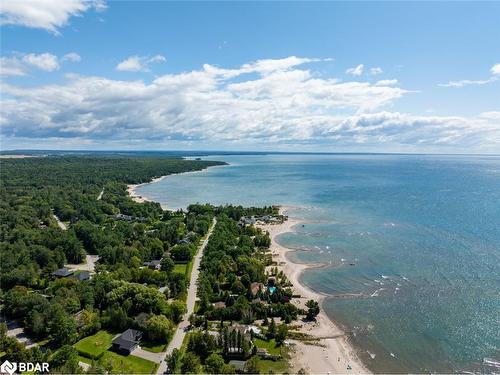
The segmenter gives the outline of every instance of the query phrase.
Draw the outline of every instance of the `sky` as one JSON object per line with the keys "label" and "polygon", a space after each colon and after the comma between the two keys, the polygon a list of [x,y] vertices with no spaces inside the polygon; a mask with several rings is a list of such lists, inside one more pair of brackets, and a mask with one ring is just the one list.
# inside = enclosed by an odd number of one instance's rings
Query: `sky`
{"label": "sky", "polygon": [[1,149],[187,150],[229,150],[361,152],[500,153],[500,2],[321,1],[211,2],[68,0],[0,0],[1,44],[0,77],[1,98],[0,121]]}

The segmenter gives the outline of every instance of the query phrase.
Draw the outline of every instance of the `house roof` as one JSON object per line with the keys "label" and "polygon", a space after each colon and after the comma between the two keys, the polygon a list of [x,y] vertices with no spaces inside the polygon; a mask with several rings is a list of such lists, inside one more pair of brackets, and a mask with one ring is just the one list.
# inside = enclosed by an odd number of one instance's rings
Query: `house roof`
{"label": "house roof", "polygon": [[54,272],[53,273],[54,276],[63,277],[69,276],[69,275],[73,274],[74,271],[70,269],[66,268],[68,267],[64,267],[60,269],[59,269]]}
{"label": "house roof", "polygon": [[245,367],[245,361],[236,360],[232,360],[228,362],[230,363],[229,364],[233,366],[238,370],[243,371]]}
{"label": "house roof", "polygon": [[125,331],[120,335],[114,339],[113,339],[112,343],[119,346],[122,349],[131,349],[138,344],[140,339],[142,335],[142,332],[137,330],[132,329],[128,329]]}

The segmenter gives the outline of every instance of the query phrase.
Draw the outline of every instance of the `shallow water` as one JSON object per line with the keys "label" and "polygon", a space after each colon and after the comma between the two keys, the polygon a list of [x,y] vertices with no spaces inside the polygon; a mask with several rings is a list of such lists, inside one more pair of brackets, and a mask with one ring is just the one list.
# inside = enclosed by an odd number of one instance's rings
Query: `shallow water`
{"label": "shallow water", "polygon": [[305,220],[304,226],[298,225],[295,232],[279,236],[280,244],[300,250],[292,255],[300,262],[323,262],[327,267],[304,272],[301,280],[314,289],[331,296],[325,302],[325,311],[348,330],[351,339],[368,365],[375,371],[430,371],[445,372],[471,370],[491,372],[494,368],[483,365],[483,357],[500,359],[500,157],[473,156],[341,155],[261,155],[257,156],[213,156],[208,159],[229,161],[229,166],[211,168],[205,171],[171,176],[159,182],[139,188],[138,192],[169,207],[182,208],[193,202],[234,203],[245,205],[281,204],[301,207],[290,214]]}

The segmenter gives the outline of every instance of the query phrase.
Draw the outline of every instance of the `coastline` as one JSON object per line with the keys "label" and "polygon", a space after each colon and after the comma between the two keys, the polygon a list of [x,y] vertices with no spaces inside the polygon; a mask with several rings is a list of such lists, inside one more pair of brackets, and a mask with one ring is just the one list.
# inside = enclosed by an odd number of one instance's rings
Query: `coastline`
{"label": "coastline", "polygon": [[[277,235],[293,231],[292,227],[301,223],[299,219],[290,218],[282,224],[275,224],[257,225],[262,229],[269,232],[271,239],[270,249],[273,259],[278,265],[278,269],[283,271],[293,286],[294,293],[302,297],[292,299],[298,307],[304,308],[307,300],[314,299],[320,304],[321,310],[315,322],[299,322],[299,332],[305,333],[318,339],[318,344],[308,344],[295,340],[290,340],[295,344],[294,353],[291,365],[292,371],[296,373],[302,368],[309,373],[370,373],[358,356],[355,350],[348,341],[343,331],[327,316],[322,307],[325,296],[311,289],[300,282],[300,274],[307,269],[320,267],[323,265],[295,263],[288,259],[287,254],[296,251],[280,245],[276,240]],[[279,211],[282,215],[294,208],[282,206]]]}
{"label": "coastline", "polygon": [[[261,224],[255,226],[269,232],[271,239],[270,251],[273,259],[278,265],[278,269],[283,271],[293,286],[293,293],[302,297],[291,300],[295,305],[305,309],[305,303],[311,299],[315,300],[320,304],[321,310],[315,322],[296,322],[299,327],[293,330],[310,335],[317,342],[308,344],[297,340],[288,340],[294,343],[292,349],[294,354],[290,364],[292,372],[296,373],[303,368],[308,373],[317,374],[340,373],[365,374],[370,372],[359,358],[354,348],[348,341],[344,331],[327,316],[322,307],[325,296],[311,289],[300,282],[300,276],[304,270],[320,267],[324,264],[293,263],[286,255],[297,250],[284,247],[275,240],[278,235],[288,232],[293,232],[293,226],[300,224],[301,220],[289,217],[283,224]],[[134,201],[141,203],[152,200],[140,195],[135,191],[138,187],[161,181],[169,175],[153,178],[150,182],[127,185],[127,192]],[[287,206],[280,206],[280,214],[285,214],[295,208]],[[162,205],[163,210],[170,210]]]}
{"label": "coastline", "polygon": [[[169,175],[166,175],[155,178],[148,182],[137,184],[131,184],[127,185],[127,192],[132,200],[138,203],[150,202],[154,202],[153,201],[145,197],[138,194],[136,190],[139,187],[154,183],[161,181]],[[165,210],[172,210],[167,207],[161,206]]]}

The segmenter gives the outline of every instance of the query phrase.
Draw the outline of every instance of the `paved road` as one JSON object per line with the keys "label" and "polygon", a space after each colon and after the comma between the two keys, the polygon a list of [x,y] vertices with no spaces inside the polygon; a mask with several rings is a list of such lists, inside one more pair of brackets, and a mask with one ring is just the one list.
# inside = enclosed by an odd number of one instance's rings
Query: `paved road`
{"label": "paved road", "polygon": [[216,218],[214,218],[211,226],[206,237],[194,259],[194,260],[187,297],[187,312],[183,317],[176,330],[172,339],[164,353],[163,359],[158,368],[157,374],[162,374],[168,369],[164,359],[166,355],[171,354],[174,348],[180,349],[186,335],[186,331],[189,324],[189,316],[193,313],[196,300],[197,286],[197,279],[198,281],[200,263],[206,246],[212,233],[214,227],[216,223]]}

